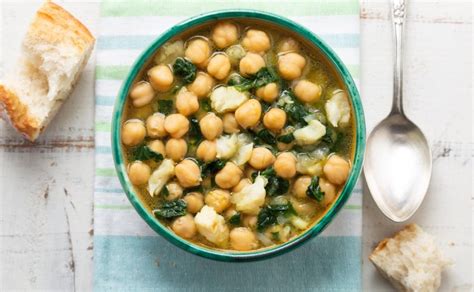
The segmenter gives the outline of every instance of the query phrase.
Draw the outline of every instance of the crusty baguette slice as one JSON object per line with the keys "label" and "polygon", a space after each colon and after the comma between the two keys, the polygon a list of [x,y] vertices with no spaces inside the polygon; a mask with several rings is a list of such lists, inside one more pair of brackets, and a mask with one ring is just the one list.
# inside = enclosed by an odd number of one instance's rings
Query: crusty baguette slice
{"label": "crusty baguette slice", "polygon": [[45,2],[37,12],[34,19],[30,25],[22,44],[22,54],[14,72],[8,76],[5,82],[0,85],[0,105],[13,126],[30,140],[34,141],[55,115],[64,101],[68,96],[88,60],[93,48],[95,39],[84,25],[61,7],[51,2]]}
{"label": "crusty baguette slice", "polygon": [[437,291],[441,282],[441,273],[443,269],[451,263],[451,262],[444,257],[436,245],[433,237],[425,232],[416,224],[410,224],[400,231],[393,238],[387,238],[381,241],[369,257],[369,258],[382,275],[390,281],[399,291]]}

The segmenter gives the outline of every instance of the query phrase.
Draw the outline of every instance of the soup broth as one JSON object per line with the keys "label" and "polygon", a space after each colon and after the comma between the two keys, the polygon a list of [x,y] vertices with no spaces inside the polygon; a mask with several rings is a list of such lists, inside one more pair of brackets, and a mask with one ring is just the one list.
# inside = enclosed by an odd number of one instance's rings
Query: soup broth
{"label": "soup broth", "polygon": [[342,81],[319,51],[292,33],[264,22],[247,20],[208,23],[173,38],[163,45],[140,72],[130,90],[122,122],[122,136],[123,154],[126,158],[128,176],[140,198],[161,223],[182,238],[210,248],[240,251],[250,251],[284,243],[303,233],[322,217],[341,193],[350,171],[354,148],[354,119],[351,105]]}

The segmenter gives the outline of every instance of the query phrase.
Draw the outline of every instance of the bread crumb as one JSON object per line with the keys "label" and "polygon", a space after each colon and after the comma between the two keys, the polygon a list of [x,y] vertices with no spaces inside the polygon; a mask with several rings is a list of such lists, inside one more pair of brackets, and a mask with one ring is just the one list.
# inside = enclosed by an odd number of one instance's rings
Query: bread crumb
{"label": "bread crumb", "polygon": [[387,238],[381,241],[369,257],[372,262],[380,273],[386,278],[400,291],[437,291],[441,282],[441,273],[447,266],[451,264],[451,261],[444,257],[435,243],[434,237],[426,233],[417,224],[410,224],[396,234],[391,238]]}

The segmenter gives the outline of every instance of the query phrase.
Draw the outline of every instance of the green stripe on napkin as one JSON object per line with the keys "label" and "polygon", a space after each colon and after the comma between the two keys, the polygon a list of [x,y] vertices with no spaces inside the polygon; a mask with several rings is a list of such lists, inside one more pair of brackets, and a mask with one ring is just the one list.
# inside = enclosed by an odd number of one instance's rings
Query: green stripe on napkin
{"label": "green stripe on napkin", "polygon": [[359,13],[359,9],[358,2],[352,0],[338,1],[293,1],[289,0],[285,1],[206,1],[199,0],[189,1],[146,1],[142,0],[125,2],[112,1],[108,0],[103,2],[101,16],[106,17],[135,16],[189,16],[213,10],[236,8],[247,8],[266,11],[287,16],[300,16],[317,15],[322,16],[353,15]]}

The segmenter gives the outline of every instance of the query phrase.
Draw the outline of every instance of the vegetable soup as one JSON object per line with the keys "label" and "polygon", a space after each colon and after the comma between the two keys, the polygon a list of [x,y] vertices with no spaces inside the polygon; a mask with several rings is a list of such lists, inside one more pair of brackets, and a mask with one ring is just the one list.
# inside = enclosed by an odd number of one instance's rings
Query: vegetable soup
{"label": "vegetable soup", "polygon": [[264,22],[240,20],[208,23],[177,36],[162,46],[143,69],[131,87],[122,122],[121,137],[129,178],[139,196],[152,214],[177,235],[194,243],[211,248],[238,251],[249,251],[281,244],[301,234],[321,218],[341,193],[350,171],[354,147],[354,118],[345,87],[334,71],[317,50],[296,36]]}

